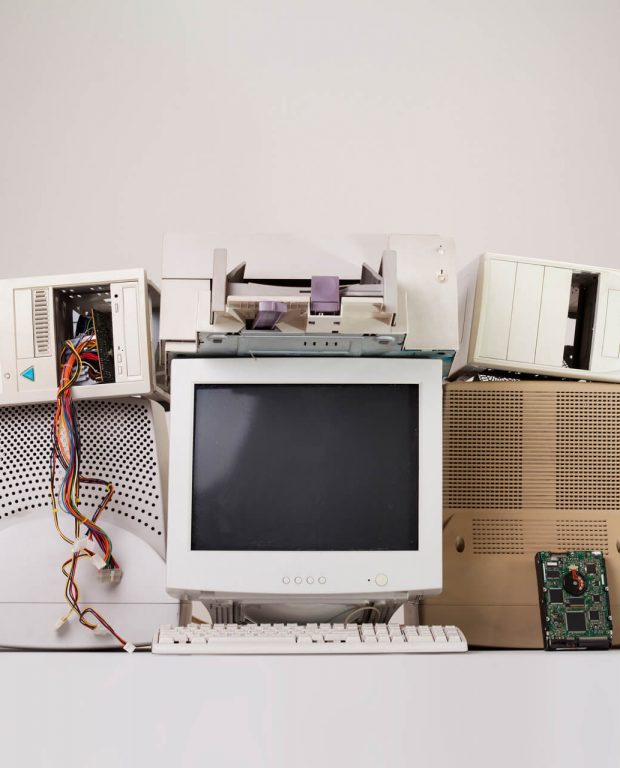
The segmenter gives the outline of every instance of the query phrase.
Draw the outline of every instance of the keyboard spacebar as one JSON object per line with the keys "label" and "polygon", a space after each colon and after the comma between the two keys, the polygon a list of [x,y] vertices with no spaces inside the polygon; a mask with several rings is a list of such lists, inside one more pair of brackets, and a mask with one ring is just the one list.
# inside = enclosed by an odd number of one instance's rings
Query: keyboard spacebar
{"label": "keyboard spacebar", "polygon": [[228,646],[233,645],[244,645],[249,646],[256,645],[260,646],[275,645],[295,645],[297,639],[293,636],[273,637],[259,637],[255,636],[247,637],[229,637],[224,636],[220,637],[213,637],[208,639],[207,644],[210,645]]}

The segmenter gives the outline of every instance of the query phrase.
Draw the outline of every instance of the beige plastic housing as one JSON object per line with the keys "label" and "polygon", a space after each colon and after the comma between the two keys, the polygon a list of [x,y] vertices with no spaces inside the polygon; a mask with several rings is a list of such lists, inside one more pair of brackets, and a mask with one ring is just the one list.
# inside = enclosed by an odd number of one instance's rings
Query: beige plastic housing
{"label": "beige plastic housing", "polygon": [[459,274],[459,307],[460,345],[450,373],[450,378],[462,377],[476,370],[496,370],[530,373],[568,378],[620,382],[620,270],[543,260],[528,259],[503,254],[487,253]]}
{"label": "beige plastic housing", "polygon": [[473,646],[512,648],[543,648],[534,555],[538,551],[601,550],[606,558],[612,614],[620,617],[620,385],[593,383],[535,381],[450,383],[444,387],[444,470],[443,593],[425,601],[420,610],[423,624],[457,624]]}
{"label": "beige plastic housing", "polygon": [[[221,343],[232,336],[247,333],[247,325],[256,315],[259,301],[283,302],[288,308],[270,332],[273,338],[286,336],[288,346],[278,348],[281,354],[303,351],[296,340],[305,335],[328,335],[328,343],[322,342],[322,353],[344,354],[346,344],[342,337],[383,337],[383,341],[394,340],[400,350],[448,355],[451,360],[457,347],[458,327],[454,241],[438,236],[379,234],[338,235],[261,234],[250,235],[170,233],[165,236],[162,273],[162,304],[160,334],[167,356],[205,354],[205,340]],[[339,314],[313,314],[310,305],[310,290],[299,285],[318,275],[337,276],[344,291]],[[361,286],[344,288],[344,283],[359,284],[361,276],[366,278],[375,274]]]}
{"label": "beige plastic housing", "polygon": [[74,312],[85,313],[96,309],[110,318],[113,347],[114,382],[73,386],[74,399],[145,395],[166,401],[167,395],[158,380],[159,372],[155,357],[157,342],[154,337],[159,311],[159,291],[148,282],[144,269],[122,270],[0,280],[0,405],[53,401],[56,397],[63,343],[74,336]]}

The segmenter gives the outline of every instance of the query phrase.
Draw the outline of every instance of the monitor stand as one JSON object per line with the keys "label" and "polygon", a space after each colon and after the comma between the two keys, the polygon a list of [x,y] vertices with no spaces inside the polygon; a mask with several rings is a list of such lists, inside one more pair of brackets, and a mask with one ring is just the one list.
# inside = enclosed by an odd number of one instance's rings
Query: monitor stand
{"label": "monitor stand", "polygon": [[[335,623],[390,622],[398,610],[398,621],[407,624],[418,624],[418,601],[376,600],[349,601],[334,598],[326,601],[318,601],[312,598],[285,602],[276,598],[261,598],[257,600],[247,600],[239,601],[229,600],[212,601],[200,600],[214,623]],[[402,606],[405,612],[399,611]]]}

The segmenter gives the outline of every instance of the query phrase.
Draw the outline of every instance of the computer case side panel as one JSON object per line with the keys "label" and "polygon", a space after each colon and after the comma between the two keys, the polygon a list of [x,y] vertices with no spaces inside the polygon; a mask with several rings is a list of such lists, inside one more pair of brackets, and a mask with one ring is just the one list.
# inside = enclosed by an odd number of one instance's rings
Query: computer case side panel
{"label": "computer case side panel", "polygon": [[620,505],[617,498],[620,485],[620,386],[612,384],[549,381],[487,382],[448,383],[444,388],[443,593],[424,602],[420,614],[424,623],[459,624],[474,647],[542,647],[534,557],[537,551],[601,550],[606,557],[612,610],[620,610]]}

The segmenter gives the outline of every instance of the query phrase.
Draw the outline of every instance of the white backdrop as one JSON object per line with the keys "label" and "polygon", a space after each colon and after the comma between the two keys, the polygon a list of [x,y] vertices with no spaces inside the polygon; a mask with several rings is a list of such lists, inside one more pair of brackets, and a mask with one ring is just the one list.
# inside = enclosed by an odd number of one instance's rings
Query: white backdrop
{"label": "white backdrop", "polygon": [[[455,237],[460,265],[486,250],[620,267],[618,249],[620,218],[620,4],[615,0],[187,0],[0,0],[0,277],[144,265],[156,280],[160,273],[162,234],[169,230],[374,232],[438,233]],[[418,666],[370,671],[363,659],[317,674],[316,659],[227,660],[225,664],[186,664],[144,656],[132,659],[101,656],[10,658],[0,657],[5,684],[3,752],[14,762],[74,765],[81,755],[61,739],[65,709],[45,705],[75,668],[100,691],[115,688],[104,743],[92,765],[166,764],[214,747],[222,765],[313,765],[327,754],[343,762],[358,753],[358,765],[411,765],[411,758],[479,765],[523,765],[538,755],[547,764],[587,754],[600,765],[612,765],[618,667],[612,654],[585,660],[589,674],[564,657],[471,654],[464,659],[416,659]],[[545,709],[533,683],[565,700],[576,691],[586,717],[577,740],[569,738],[561,707]],[[224,759],[238,743],[237,761]],[[525,720],[515,741],[515,721]]]}
{"label": "white backdrop", "polygon": [[160,275],[162,233],[168,230],[313,231],[397,231],[454,235],[461,265],[485,250],[619,266],[617,251],[620,191],[620,4],[613,0],[373,0],[279,0],[223,2],[200,0],[0,0],[0,276],[144,264],[155,279]]}

